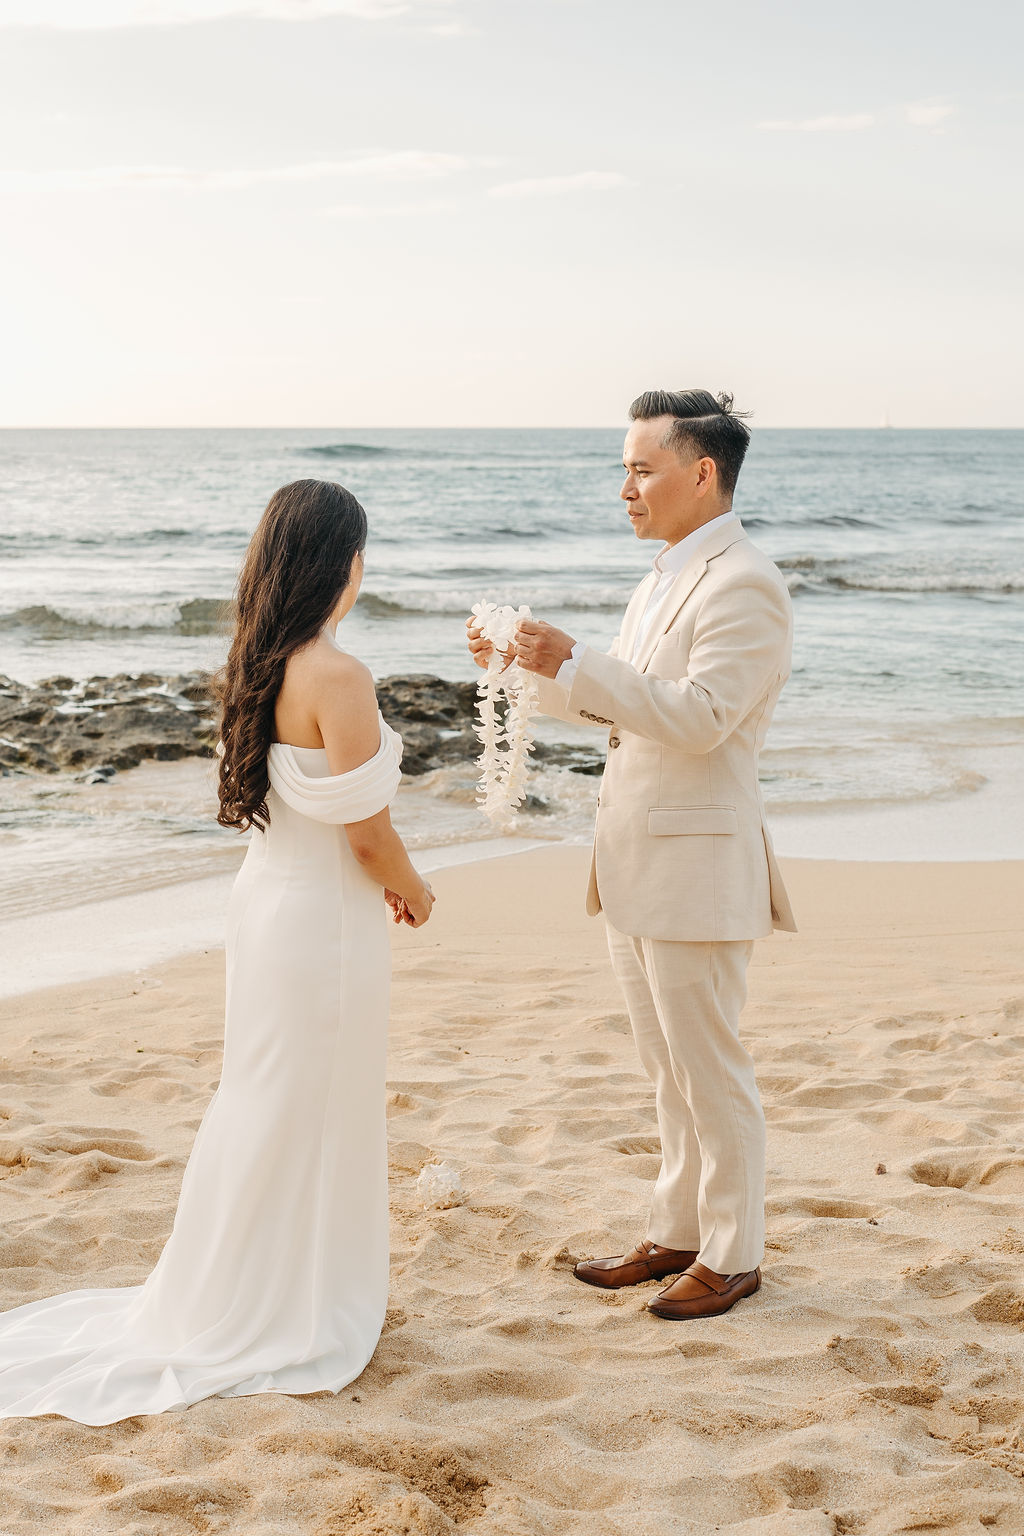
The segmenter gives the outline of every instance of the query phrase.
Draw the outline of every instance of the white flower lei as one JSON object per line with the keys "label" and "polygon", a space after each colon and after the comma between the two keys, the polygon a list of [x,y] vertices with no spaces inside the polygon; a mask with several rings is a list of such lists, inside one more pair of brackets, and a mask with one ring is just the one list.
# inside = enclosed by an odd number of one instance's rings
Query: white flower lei
{"label": "white flower lei", "polygon": [[[484,637],[490,640],[494,648],[485,673],[478,686],[478,709],[480,721],[474,728],[483,748],[477,761],[480,771],[478,799],[483,811],[495,825],[504,828],[510,826],[514,812],[526,797],[527,760],[534,744],[529,718],[538,710],[539,698],[535,680],[514,660],[506,667],[502,655],[514,638],[516,623],[532,616],[529,607],[523,604],[517,609],[482,600],[471,609]],[[502,693],[508,702],[504,722],[499,724],[496,705]]]}

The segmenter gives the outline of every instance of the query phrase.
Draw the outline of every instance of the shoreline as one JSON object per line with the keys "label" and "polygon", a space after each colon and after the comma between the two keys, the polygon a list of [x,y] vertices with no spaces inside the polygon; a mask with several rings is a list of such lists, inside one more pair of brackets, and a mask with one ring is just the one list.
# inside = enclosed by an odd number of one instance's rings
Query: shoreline
{"label": "shoreline", "polygon": [[[237,869],[190,880],[173,880],[110,898],[0,920],[0,949],[6,956],[0,975],[0,1001],[67,984],[95,981],[222,949],[225,910]],[[521,854],[545,845],[527,838],[489,839],[416,852],[414,863],[424,873]],[[53,947],[58,936],[61,948]]]}
{"label": "shoreline", "polygon": [[[49,688],[43,717],[29,719],[30,750],[57,761],[47,744],[57,738],[66,757],[81,738],[92,755],[92,770],[43,772],[14,765],[26,748],[8,735],[10,715],[39,700],[40,690],[0,687],[0,833],[0,946],[10,957],[0,977],[0,997],[158,962],[221,945],[227,893],[245,851],[237,835],[216,827],[214,773],[208,742],[215,727],[204,680],[197,674],[127,674],[81,682],[61,677]],[[590,730],[540,719],[529,799],[511,836],[494,835],[477,807],[472,724],[475,684],[409,674],[380,681],[381,698],[406,739],[408,766],[393,812],[396,826],[424,873],[541,846],[590,844],[602,753]],[[962,793],[901,800],[768,805],[768,821],[780,858],[816,862],[958,865],[1024,860],[1024,766],[1013,747],[976,747]],[[786,793],[777,778],[779,752],[769,746],[765,768],[767,793]],[[126,767],[109,773],[101,767],[111,745],[119,741]]]}
{"label": "shoreline", "polygon": [[[178,956],[221,947],[229,889],[244,855],[244,843],[213,824],[213,787],[209,759],[146,763],[100,785],[69,784],[47,775],[37,797],[27,803],[25,827],[17,828],[12,779],[8,779],[6,855],[0,880],[0,951],[8,957],[0,974],[0,997],[157,964]],[[800,809],[768,814],[776,850],[783,862],[865,868],[882,863],[895,869],[927,864],[940,877],[943,867],[1010,866],[1024,858],[1024,816],[992,785],[957,803],[935,801],[857,809]],[[426,874],[462,863],[479,864],[531,848],[590,846],[598,778],[559,770],[537,769],[534,802],[511,835],[494,834],[475,805],[475,774],[471,764],[458,764],[402,783],[392,816],[418,867]]]}
{"label": "shoreline", "polygon": [[[95,982],[222,950],[225,911],[237,869],[190,880],[174,880],[138,891],[68,907],[0,920],[0,950],[7,956],[0,974],[0,1002],[75,983]],[[982,891],[1008,883],[1012,888],[1024,874],[1024,859],[893,859],[791,856],[779,854],[785,880],[825,877],[834,872],[845,887],[869,888],[873,881],[886,890],[895,882],[933,878],[937,890],[954,881],[960,890]],[[490,864],[540,853],[590,859],[589,844],[506,835],[415,850],[412,855],[416,867],[427,876],[472,865],[487,879]],[[942,921],[943,908],[929,905],[934,921]],[[586,882],[578,892],[581,911]]]}

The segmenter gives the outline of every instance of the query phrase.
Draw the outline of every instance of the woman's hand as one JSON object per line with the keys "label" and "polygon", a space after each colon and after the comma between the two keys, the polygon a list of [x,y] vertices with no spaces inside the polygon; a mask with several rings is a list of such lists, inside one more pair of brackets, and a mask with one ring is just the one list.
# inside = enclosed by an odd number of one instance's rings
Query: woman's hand
{"label": "woman's hand", "polygon": [[403,920],[413,927],[418,928],[427,922],[430,917],[435,898],[428,881],[421,881],[421,890],[414,895],[405,898],[403,903],[405,910],[403,914]]}
{"label": "woman's hand", "polygon": [[[395,923],[404,922],[413,927],[418,927],[428,920],[435,898],[431,888],[427,882],[423,882],[423,895],[411,906],[408,900],[392,890],[385,890],[385,900],[392,914],[392,918]],[[413,912],[424,914],[417,917]]]}

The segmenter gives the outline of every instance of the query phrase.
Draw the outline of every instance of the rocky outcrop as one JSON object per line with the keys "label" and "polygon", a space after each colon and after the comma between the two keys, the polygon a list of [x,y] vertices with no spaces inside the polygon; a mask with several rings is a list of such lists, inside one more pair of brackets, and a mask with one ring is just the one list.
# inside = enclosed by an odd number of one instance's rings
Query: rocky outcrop
{"label": "rocky outcrop", "polygon": [[0,677],[0,767],[7,771],[23,769],[45,772],[129,768],[146,759],[170,760],[198,755],[212,756],[217,738],[217,707],[209,689],[209,677],[200,673],[165,676],[144,673],[78,681],[58,675],[32,687]]}
{"label": "rocky outcrop", "polygon": [[[68,677],[53,677],[31,687],[0,676],[0,772],[77,772],[100,780],[147,759],[167,760],[213,755],[218,733],[218,708],[210,690],[210,675],[198,672],[178,675],[130,674],[76,681]],[[385,678],[376,685],[382,713],[405,739],[404,772],[417,776],[447,764],[474,759],[479,749],[473,726],[476,698],[475,683],[449,681],[428,674]],[[537,743],[536,759],[584,773],[600,773],[604,755],[592,749]]]}
{"label": "rocky outcrop", "polygon": [[428,674],[388,677],[377,682],[378,701],[384,718],[404,737],[403,772],[416,776],[446,764],[471,759],[479,753],[479,745],[472,728],[475,710],[476,688],[473,683],[452,682]]}

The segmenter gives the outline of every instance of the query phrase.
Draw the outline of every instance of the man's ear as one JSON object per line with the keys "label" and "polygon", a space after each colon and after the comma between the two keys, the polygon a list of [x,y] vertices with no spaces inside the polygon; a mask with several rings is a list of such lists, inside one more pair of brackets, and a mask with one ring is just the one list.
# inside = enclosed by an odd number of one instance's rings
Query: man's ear
{"label": "man's ear", "polygon": [[697,496],[702,496],[708,492],[715,483],[717,475],[717,465],[713,459],[705,456],[700,459],[697,464],[697,483],[695,488]]}

